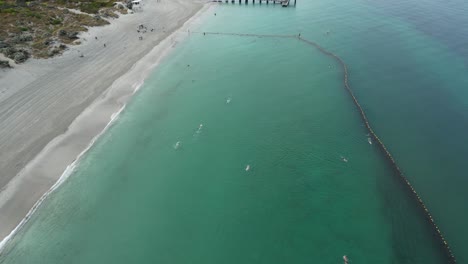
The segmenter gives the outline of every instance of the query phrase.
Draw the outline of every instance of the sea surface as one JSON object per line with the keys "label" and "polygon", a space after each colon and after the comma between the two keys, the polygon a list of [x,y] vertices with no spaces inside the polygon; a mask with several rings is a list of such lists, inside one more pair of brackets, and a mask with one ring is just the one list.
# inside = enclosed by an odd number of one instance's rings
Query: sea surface
{"label": "sea surface", "polygon": [[160,263],[164,264],[317,263],[342,263],[344,254],[354,263],[447,263],[447,258],[420,208],[402,184],[376,144],[369,144],[367,132],[353,103],[343,86],[343,71],[339,64],[316,49],[296,39],[266,38],[200,34],[195,32],[231,32],[255,34],[300,34],[340,56],[349,68],[350,84],[374,128],[428,207],[460,263],[467,263],[468,237],[468,176],[465,170],[468,150],[468,2],[460,0],[298,0],[297,7],[283,8],[278,5],[242,5],[222,4],[176,48],[150,76],[113,125],[90,150],[67,181],[47,199],[28,223],[6,247],[0,258],[1,264],[40,263]]}

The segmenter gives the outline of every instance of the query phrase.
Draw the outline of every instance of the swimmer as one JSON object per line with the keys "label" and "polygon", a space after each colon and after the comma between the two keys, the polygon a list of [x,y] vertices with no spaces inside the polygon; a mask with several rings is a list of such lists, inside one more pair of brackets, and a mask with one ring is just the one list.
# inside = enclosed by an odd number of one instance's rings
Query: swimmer
{"label": "swimmer", "polygon": [[250,165],[247,165],[245,169],[245,171],[249,171],[250,169]]}
{"label": "swimmer", "polygon": [[346,157],[341,156],[342,161],[347,163],[348,161],[348,159],[344,158]]}
{"label": "swimmer", "polygon": [[181,145],[181,141],[177,141],[175,145],[174,144],[174,149],[178,149],[180,146]]}
{"label": "swimmer", "polygon": [[348,264],[349,262],[349,260],[346,255],[343,256],[344,264]]}
{"label": "swimmer", "polygon": [[200,124],[196,132],[195,131],[196,134],[200,134],[203,127],[203,124]]}
{"label": "swimmer", "polygon": [[226,100],[226,104],[229,104],[231,101],[231,97],[228,97]]}

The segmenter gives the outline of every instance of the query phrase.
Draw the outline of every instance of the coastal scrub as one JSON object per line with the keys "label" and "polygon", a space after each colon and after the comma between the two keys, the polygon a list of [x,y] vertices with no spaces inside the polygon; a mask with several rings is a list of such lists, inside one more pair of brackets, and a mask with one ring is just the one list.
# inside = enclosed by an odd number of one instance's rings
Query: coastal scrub
{"label": "coastal scrub", "polygon": [[66,45],[74,45],[79,44],[78,37],[79,33],[88,30],[88,27],[99,26],[110,24],[105,18],[118,18],[117,12],[123,14],[127,13],[124,5],[116,3],[116,0],[110,0],[98,1],[94,0],[86,1],[67,0],[47,1],[30,1],[0,0],[0,37],[0,52],[17,63],[25,62],[29,57],[42,58],[47,58],[60,54],[66,49]]}

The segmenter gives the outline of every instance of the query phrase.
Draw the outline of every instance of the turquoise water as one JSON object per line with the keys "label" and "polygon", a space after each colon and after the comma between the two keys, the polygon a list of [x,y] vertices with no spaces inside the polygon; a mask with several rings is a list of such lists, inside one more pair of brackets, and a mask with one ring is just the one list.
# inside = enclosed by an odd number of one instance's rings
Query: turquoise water
{"label": "turquoise water", "polygon": [[[342,72],[339,65],[313,48],[293,39],[249,38],[192,34],[148,79],[117,121],[86,155],[75,172],[43,205],[0,257],[0,263],[341,263],[345,253],[355,263],[446,263],[446,259],[417,205],[409,196],[375,145],[368,145],[365,128],[342,84]],[[460,263],[467,263],[462,254],[468,245],[464,223],[468,221],[463,160],[468,151],[466,112],[468,96],[466,90],[468,52],[462,48],[454,48],[448,38],[468,40],[464,31],[456,30],[450,36],[451,19],[456,29],[468,19],[459,17],[468,5],[460,1],[452,1],[450,5],[434,0],[387,3],[383,1],[320,1],[299,1],[298,7],[285,9],[278,6],[221,6],[204,22],[199,31],[236,32],[271,34],[301,34],[336,53],[346,61],[350,71],[350,83],[376,130],[427,204],[451,245]],[[428,17],[445,21],[425,27]]]}

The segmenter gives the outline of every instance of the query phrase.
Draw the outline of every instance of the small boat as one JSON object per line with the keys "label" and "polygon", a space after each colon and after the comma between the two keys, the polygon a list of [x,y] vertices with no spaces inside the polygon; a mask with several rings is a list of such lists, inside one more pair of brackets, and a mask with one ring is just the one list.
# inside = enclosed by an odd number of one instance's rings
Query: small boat
{"label": "small boat", "polygon": [[368,142],[371,146],[372,144],[372,140],[369,136],[368,138]]}
{"label": "small boat", "polygon": [[245,169],[245,171],[249,171],[250,169],[250,165],[247,165]]}

